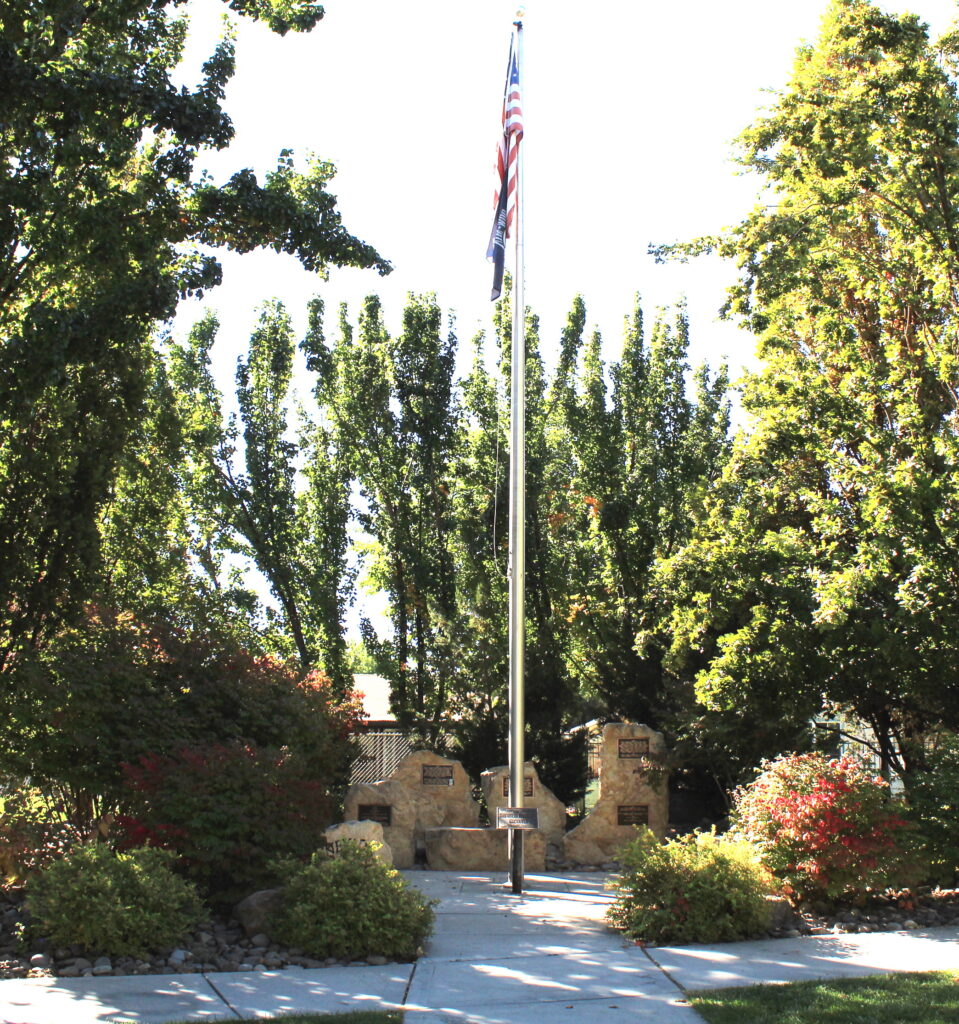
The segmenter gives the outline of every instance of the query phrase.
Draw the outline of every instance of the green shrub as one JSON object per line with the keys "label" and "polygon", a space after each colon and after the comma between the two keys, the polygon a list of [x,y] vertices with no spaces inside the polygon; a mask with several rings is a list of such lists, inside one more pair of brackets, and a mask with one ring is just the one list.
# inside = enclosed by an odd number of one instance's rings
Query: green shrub
{"label": "green shrub", "polygon": [[907,845],[908,824],[889,801],[888,784],[863,762],[850,756],[831,760],[819,753],[786,756],[763,764],[759,777],[735,793],[732,826],[761,849],[763,861],[782,883],[783,891],[803,896],[833,899],[864,894],[866,890],[915,883],[918,866]]}
{"label": "green shrub", "polygon": [[78,848],[51,864],[31,881],[27,895],[32,929],[59,946],[77,945],[90,952],[141,957],[176,944],[205,914],[194,885],[173,873],[171,852],[147,847],[116,855],[102,844]]}
{"label": "green shrub", "polygon": [[38,791],[22,786],[0,800],[0,875],[9,880],[22,880],[62,856],[85,839],[84,831],[67,819],[60,809],[42,796]]}
{"label": "green shrub", "polygon": [[654,944],[731,941],[756,935],[769,927],[770,910],[766,897],[772,890],[772,879],[760,863],[755,849],[749,842],[697,831],[662,844],[649,829],[643,829],[619,854],[622,871],[607,884],[617,895],[606,916],[610,923],[632,938]]}
{"label": "green shrub", "polygon": [[274,923],[273,936],[279,942],[303,949],[315,957],[355,958],[374,954],[397,958],[412,958],[431,932],[434,918],[433,904],[408,885],[395,869],[388,867],[377,857],[373,845],[361,846],[346,840],[335,859],[322,852],[315,854],[308,865],[286,865],[287,882],[283,906]]}
{"label": "green shrub", "polygon": [[929,868],[929,880],[945,887],[953,887],[959,880],[959,737],[952,736],[940,739],[938,746],[925,754],[925,770],[913,772],[905,779],[906,793],[906,804],[903,811],[904,817],[914,824],[914,838],[927,860]]}

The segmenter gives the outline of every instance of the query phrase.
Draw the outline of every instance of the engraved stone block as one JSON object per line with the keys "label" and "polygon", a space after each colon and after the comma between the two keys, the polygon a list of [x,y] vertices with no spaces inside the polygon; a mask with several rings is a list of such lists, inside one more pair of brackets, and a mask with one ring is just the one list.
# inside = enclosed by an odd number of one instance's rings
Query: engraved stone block
{"label": "engraved stone block", "polygon": [[377,855],[384,863],[391,866],[393,862],[392,852],[384,837],[384,830],[381,824],[374,820],[351,820],[328,827],[324,832],[325,847],[334,857],[339,854],[344,841],[349,840],[361,845],[378,844]]}

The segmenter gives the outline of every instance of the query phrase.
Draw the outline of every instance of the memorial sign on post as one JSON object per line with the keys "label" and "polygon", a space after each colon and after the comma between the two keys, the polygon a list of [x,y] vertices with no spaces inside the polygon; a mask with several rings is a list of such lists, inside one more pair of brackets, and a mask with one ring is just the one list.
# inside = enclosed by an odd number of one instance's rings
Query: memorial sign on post
{"label": "memorial sign on post", "polygon": [[498,807],[496,811],[496,821],[495,828],[500,829],[513,829],[534,830],[539,828],[538,807],[522,807],[518,808]]}

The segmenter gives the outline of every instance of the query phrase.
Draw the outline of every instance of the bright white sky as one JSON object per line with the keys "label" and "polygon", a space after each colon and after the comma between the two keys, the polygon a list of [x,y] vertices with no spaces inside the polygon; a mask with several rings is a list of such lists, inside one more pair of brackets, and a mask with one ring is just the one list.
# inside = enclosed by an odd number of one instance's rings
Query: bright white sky
{"label": "bright white sky", "polygon": [[[814,40],[827,0],[673,0],[669,3],[647,0],[530,0],[525,5],[524,121],[527,303],[540,315],[543,353],[550,363],[574,294],[585,295],[590,325],[601,328],[610,359],[619,355],[622,322],[639,291],[648,316],[686,294],[691,322],[692,362],[729,360],[734,376],[752,357],[753,341],[742,331],[716,318],[735,269],[711,257],[687,266],[657,266],[647,254],[648,244],[693,238],[738,222],[756,200],[758,182],[736,173],[730,142],[788,81],[797,45]],[[327,283],[305,272],[294,259],[269,252],[224,257],[225,284],[206,298],[223,322],[213,361],[220,386],[231,397],[236,361],[245,351],[258,304],[274,295],[285,301],[296,322],[302,324],[306,301],[314,292],[324,296],[331,334],[340,301],[355,313],[363,296],[373,291],[383,298],[388,324],[398,332],[406,293],[435,291],[443,308],[455,312],[461,344],[489,325],[491,269],[484,256],[492,220],[493,168],[511,26],[517,6],[501,0],[327,0],[325,17],[311,34],[279,36],[239,18],[236,76],[228,88],[226,106],[236,125],[236,140],[227,152],[203,158],[216,179],[248,165],[261,174],[271,169],[281,148],[315,152],[339,169],[331,185],[348,231],[373,244],[396,268],[386,279],[371,271],[333,269]],[[225,6],[218,0],[191,0],[193,32],[184,74],[194,82],[218,35]],[[885,0],[887,10],[915,10],[939,36],[959,13],[953,0]],[[199,303],[184,303],[176,329],[183,329],[199,315]]]}
{"label": "bright white sky", "polygon": [[[647,314],[688,296],[694,361],[729,359],[735,371],[750,357],[753,342],[741,331],[715,319],[734,268],[709,258],[688,266],[655,266],[647,245],[703,235],[737,222],[756,200],[757,182],[736,172],[729,144],[788,78],[797,44],[815,38],[827,0],[672,0],[671,4],[646,0],[530,0],[525,5],[526,298],[541,318],[543,351],[549,360],[574,294],[585,295],[590,325],[601,328],[611,357],[618,355],[622,321],[639,291]],[[224,322],[215,360],[221,385],[231,393],[236,357],[244,353],[257,305],[273,295],[284,300],[299,323],[310,294],[323,294],[332,324],[341,300],[354,310],[369,291],[382,296],[390,325],[397,329],[406,293],[435,291],[443,308],[456,312],[461,343],[489,324],[491,267],[484,258],[492,217],[493,166],[514,3],[495,0],[327,0],[325,17],[311,34],[279,36],[240,18],[236,74],[225,101],[236,127],[236,139],[228,152],[204,158],[217,179],[240,167],[269,171],[282,147],[317,153],[339,169],[331,186],[348,229],[377,248],[396,268],[386,279],[371,271],[333,270],[327,284],[302,270],[293,258],[262,252],[224,259],[225,284],[207,298]],[[186,59],[194,80],[218,33],[225,5],[217,0],[192,0],[194,43]],[[959,13],[955,0],[912,0],[912,6],[939,35]],[[183,306],[180,325],[197,317],[197,303]],[[889,10],[909,9],[908,0],[885,0]]]}

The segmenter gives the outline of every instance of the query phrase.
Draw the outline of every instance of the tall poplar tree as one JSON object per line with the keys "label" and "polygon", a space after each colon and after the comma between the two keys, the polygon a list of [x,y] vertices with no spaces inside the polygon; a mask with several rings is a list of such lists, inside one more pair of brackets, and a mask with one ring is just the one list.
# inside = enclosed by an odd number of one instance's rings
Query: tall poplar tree
{"label": "tall poplar tree", "polygon": [[694,515],[710,482],[719,475],[728,452],[729,410],[726,370],[711,374],[704,365],[691,377],[687,359],[689,332],[685,310],[681,307],[672,323],[659,317],[648,343],[643,334],[643,315],[638,301],[626,321],[622,357],[606,371],[601,356],[601,338],[597,331],[584,343],[585,305],[577,296],[563,333],[560,356],[551,396],[569,443],[573,468],[567,488],[567,506],[555,528],[575,535],[567,572],[566,613],[573,637],[570,655],[585,689],[599,697],[606,712],[661,728],[676,705],[663,672],[661,651],[636,647],[636,635],[657,609],[657,596],[651,586],[654,563],[676,552],[688,538]]}
{"label": "tall poplar tree", "polygon": [[[303,416],[298,437],[293,434],[288,415],[295,348],[293,329],[285,308],[278,301],[265,304],[251,338],[248,357],[237,366],[237,390],[241,422],[223,420],[221,401],[209,373],[209,349],[216,337],[216,320],[210,316],[195,327],[187,345],[173,351],[182,422],[193,425],[192,476],[189,492],[199,522],[213,520],[218,531],[219,549],[246,556],[265,578],[279,607],[277,627],[304,669],[323,668],[343,692],[350,686],[342,617],[351,591],[351,576],[346,567],[350,505],[349,469],[327,426]],[[311,303],[308,333],[302,344],[308,351],[322,343],[322,303]]]}
{"label": "tall poplar tree", "polygon": [[451,458],[457,427],[457,409],[453,386],[456,339],[451,326],[444,332],[443,317],[434,296],[410,296],[404,310],[401,334],[391,338],[383,322],[379,300],[371,296],[365,302],[356,336],[343,310],[339,336],[329,352],[313,352],[313,365],[328,363],[331,383],[323,392],[327,411],[360,489],[359,522],[374,542],[369,569],[372,581],[389,595],[393,636],[379,645],[368,627],[365,633],[391,680],[393,705],[401,720],[434,739],[447,707],[447,683],[452,667],[449,660],[449,632],[455,616],[455,586],[448,548]]}

